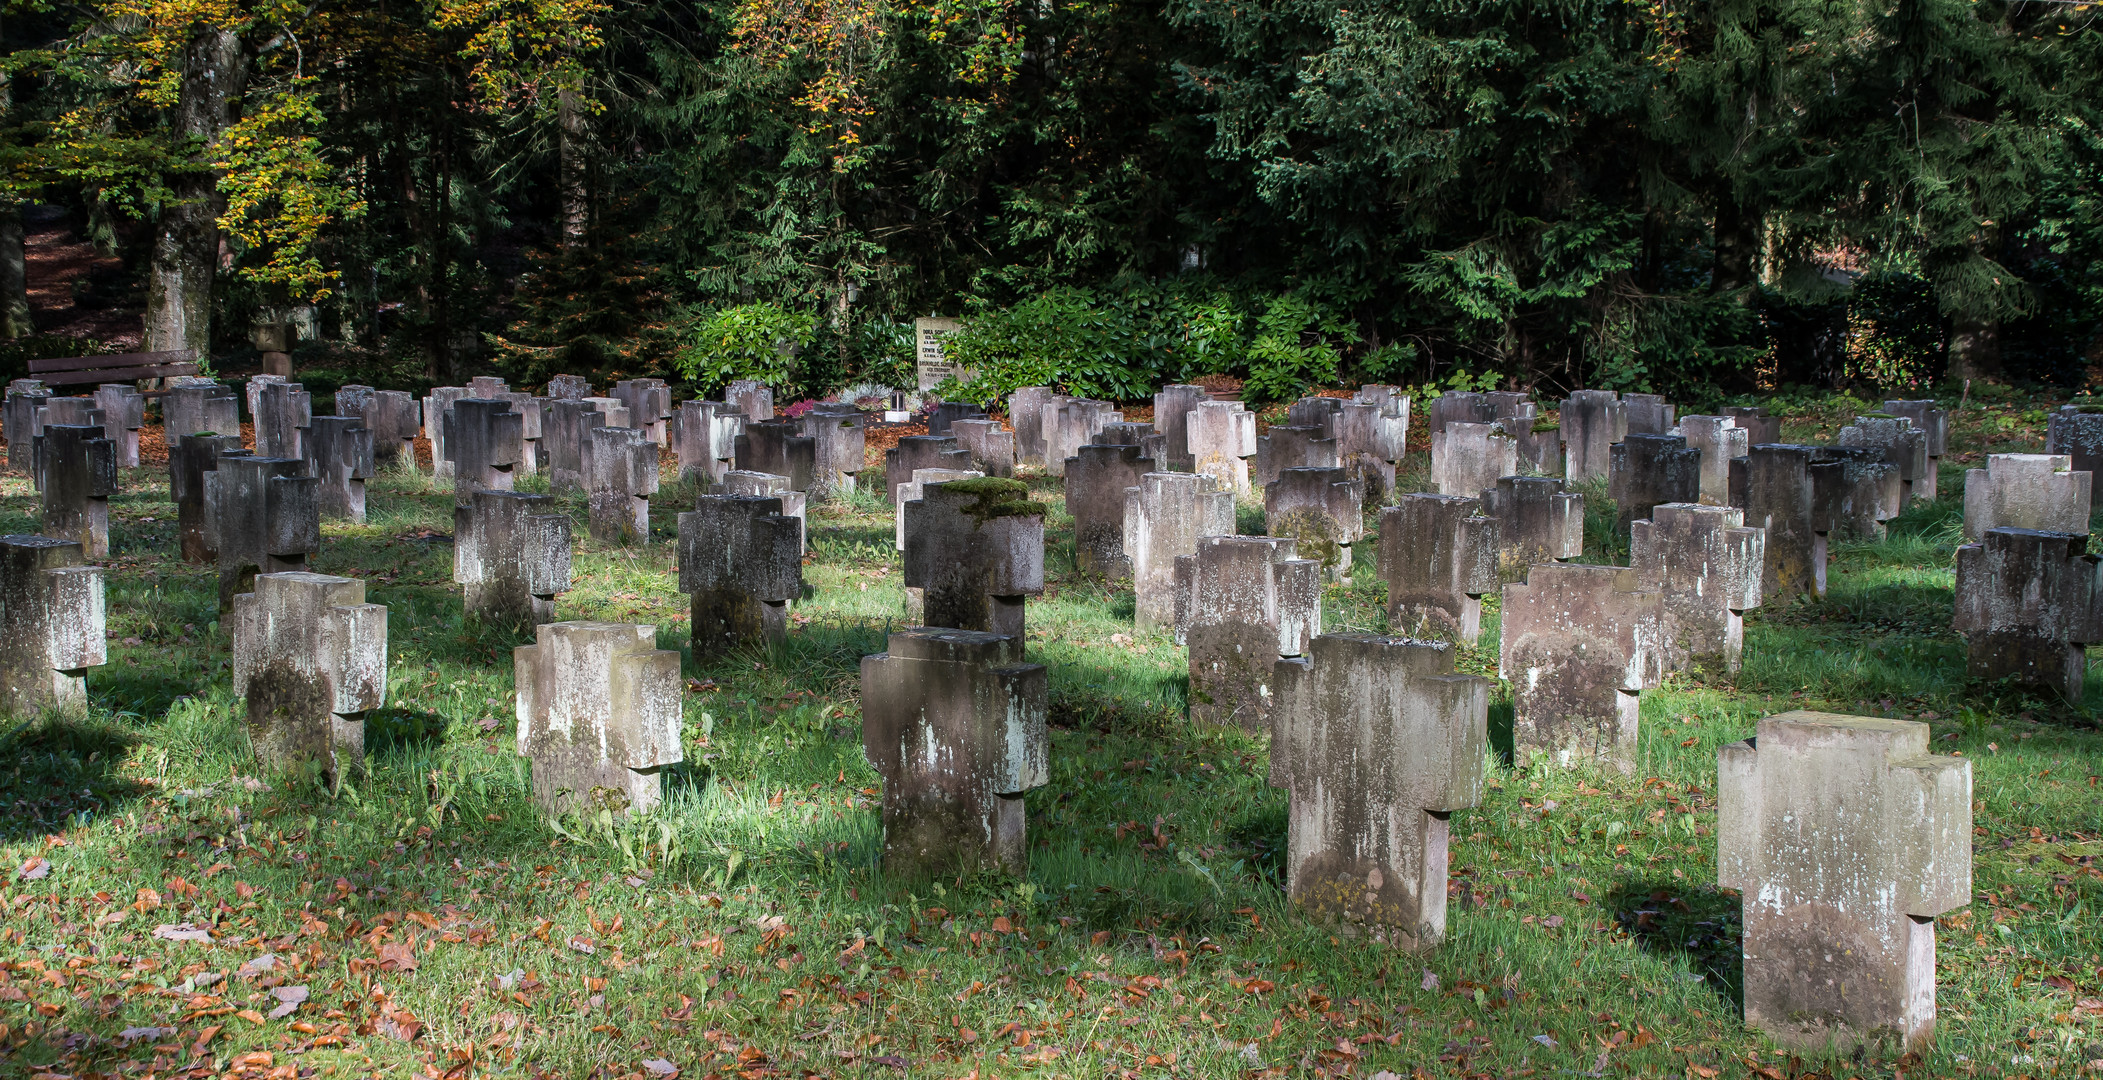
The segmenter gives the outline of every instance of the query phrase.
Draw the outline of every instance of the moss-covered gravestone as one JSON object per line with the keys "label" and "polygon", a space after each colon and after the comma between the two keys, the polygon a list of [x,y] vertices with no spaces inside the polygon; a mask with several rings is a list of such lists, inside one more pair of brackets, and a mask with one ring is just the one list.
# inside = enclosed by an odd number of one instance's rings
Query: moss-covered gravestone
{"label": "moss-covered gravestone", "polygon": [[1026,485],[1017,480],[983,477],[927,486],[920,499],[905,503],[904,584],[920,591],[919,622],[927,626],[994,633],[1015,638],[1018,650],[1023,640],[1025,599],[1044,590],[1044,505],[1029,500]]}
{"label": "moss-covered gravestone", "polygon": [[248,730],[259,761],[273,769],[315,764],[334,785],[347,769],[363,757],[363,714],[384,704],[387,681],[387,608],[365,602],[364,583],[353,579],[303,572],[263,574],[254,579],[254,591],[235,596],[232,619],[234,694],[245,699]]}

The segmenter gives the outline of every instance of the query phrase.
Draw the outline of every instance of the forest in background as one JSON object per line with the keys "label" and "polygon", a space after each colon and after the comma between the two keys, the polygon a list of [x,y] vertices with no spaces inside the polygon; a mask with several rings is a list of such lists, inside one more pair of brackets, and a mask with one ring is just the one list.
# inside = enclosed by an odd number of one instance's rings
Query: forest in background
{"label": "forest in background", "polygon": [[119,267],[74,294],[142,308],[144,349],[194,348],[237,361],[258,321],[301,324],[300,362],[384,385],[433,385],[492,370],[526,386],[555,373],[685,376],[704,394],[729,377],[758,374],[793,396],[909,379],[911,318],[938,313],[971,320],[953,348],[981,373],[976,395],[1039,381],[1124,400],[1199,373],[1242,376],[1258,400],[1338,381],[1663,391],[1688,402],[1792,386],[1892,390],[1976,380],[2081,388],[2103,370],[2103,58],[2096,3],[1753,0],[1400,0],[1353,7],[1302,0],[633,0],[96,0],[14,0],[0,8],[6,82],[0,101],[0,329],[18,356],[80,347],[37,335],[23,256],[24,221],[62,209],[70,230]]}

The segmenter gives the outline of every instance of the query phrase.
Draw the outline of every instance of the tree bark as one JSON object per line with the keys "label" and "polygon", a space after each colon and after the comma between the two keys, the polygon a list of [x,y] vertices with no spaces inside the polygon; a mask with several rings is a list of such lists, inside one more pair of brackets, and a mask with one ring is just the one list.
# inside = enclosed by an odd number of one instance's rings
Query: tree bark
{"label": "tree bark", "polygon": [[557,115],[558,122],[561,241],[565,248],[580,248],[586,245],[589,231],[590,205],[587,171],[587,139],[585,113],[576,91],[566,89],[559,92]]}
{"label": "tree bark", "polygon": [[24,247],[24,227],[19,206],[9,206],[0,210],[0,338],[12,340],[31,336],[36,332],[27,295],[26,261]]}
{"label": "tree bark", "polygon": [[2002,362],[1999,319],[1990,318],[1959,317],[1954,319],[1947,349],[1948,378],[1964,380],[2000,378],[2002,372]]}
{"label": "tree bark", "polygon": [[170,122],[176,138],[194,142],[192,167],[171,179],[174,199],[161,208],[148,275],[144,346],[150,351],[187,349],[208,356],[211,345],[211,308],[221,240],[217,221],[225,204],[217,189],[218,172],[206,167],[212,143],[234,120],[247,77],[247,56],[239,36],[229,31],[203,27],[185,50],[183,79]]}

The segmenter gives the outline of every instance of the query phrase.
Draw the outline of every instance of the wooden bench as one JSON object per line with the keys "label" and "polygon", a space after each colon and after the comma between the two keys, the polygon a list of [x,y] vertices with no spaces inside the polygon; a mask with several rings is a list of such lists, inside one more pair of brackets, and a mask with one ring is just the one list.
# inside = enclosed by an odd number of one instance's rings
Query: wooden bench
{"label": "wooden bench", "polygon": [[200,374],[200,369],[191,350],[114,354],[29,360],[28,374],[48,386],[59,386],[126,381]]}

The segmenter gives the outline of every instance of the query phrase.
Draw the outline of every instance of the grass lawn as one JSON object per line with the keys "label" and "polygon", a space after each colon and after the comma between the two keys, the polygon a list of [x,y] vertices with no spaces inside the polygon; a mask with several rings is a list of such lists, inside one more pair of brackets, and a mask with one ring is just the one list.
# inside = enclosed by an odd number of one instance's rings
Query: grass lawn
{"label": "grass lawn", "polygon": [[[1030,480],[1048,504],[1048,591],[1028,606],[1032,658],[1051,670],[1052,781],[1029,796],[1029,877],[891,881],[878,868],[877,778],[861,756],[857,665],[903,617],[889,506],[867,494],[812,508],[809,584],[786,647],[687,667],[686,751],[659,813],[634,821],[541,819],[513,748],[511,631],[464,624],[451,574],[451,494],[398,471],[374,482],[367,525],[328,524],[316,571],[359,577],[391,615],[389,706],[368,716],[367,763],[334,796],[307,775],[259,775],[247,750],[210,568],[181,564],[163,473],[130,471],[114,504],[108,580],[110,663],[89,673],[89,722],[0,722],[0,1072],[8,1075],[557,1076],[1010,1077],[1335,1075],[1507,1076],[2072,1075],[2103,1056],[2103,869],[2096,712],[1964,679],[1962,643],[1948,628],[1964,454],[2042,446],[2042,413],[2019,401],[1961,413],[1937,502],[1908,511],[1886,543],[1835,545],[1828,598],[1755,613],[1738,676],[1679,677],[1643,698],[1639,774],[1492,766],[1484,806],[1454,815],[1449,939],[1434,955],[1412,955],[1301,919],[1279,892],[1287,797],[1266,785],[1266,740],[1184,719],[1186,655],[1168,637],[1133,633],[1131,595],[1072,575],[1072,530],[1052,481]],[[1975,764],[1975,902],[1940,922],[1938,1042],[1925,1057],[1795,1061],[1740,1025],[1737,898],[1713,886],[1715,749],[1750,734],[1758,717],[1799,707],[1916,719]],[[655,623],[661,648],[683,648],[687,625],[670,543],[681,492],[655,499],[655,545],[621,551],[581,539],[559,616]],[[1355,583],[1323,597],[1328,629],[1384,629],[1369,536]],[[36,532],[35,495],[15,474],[0,480],[0,528]],[[1827,436],[1856,406],[1840,401],[1791,419],[1791,438]],[[1461,668],[1495,675],[1495,613]],[[1594,530],[1593,559],[1619,550]]]}

